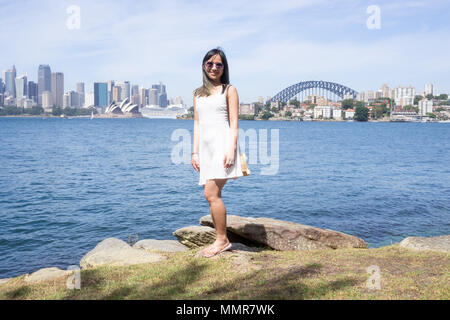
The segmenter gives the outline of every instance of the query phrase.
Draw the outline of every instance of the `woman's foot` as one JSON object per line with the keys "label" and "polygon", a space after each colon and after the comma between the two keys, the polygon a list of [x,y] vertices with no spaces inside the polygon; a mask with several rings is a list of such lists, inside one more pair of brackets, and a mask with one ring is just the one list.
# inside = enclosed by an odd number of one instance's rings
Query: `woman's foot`
{"label": "woman's foot", "polygon": [[224,251],[231,249],[231,244],[228,240],[224,242],[221,242],[216,240],[212,245],[202,250],[203,256],[208,258],[216,255],[219,254]]}

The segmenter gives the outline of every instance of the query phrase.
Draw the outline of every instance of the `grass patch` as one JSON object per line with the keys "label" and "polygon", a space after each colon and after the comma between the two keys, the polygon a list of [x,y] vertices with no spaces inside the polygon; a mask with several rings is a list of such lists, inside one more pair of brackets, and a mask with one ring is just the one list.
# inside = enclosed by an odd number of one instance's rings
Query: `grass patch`
{"label": "grass patch", "polygon": [[[450,299],[449,283],[450,277],[450,254],[434,252],[415,252],[393,245],[375,249],[354,249],[299,251],[283,251],[265,250],[255,253],[226,253],[211,259],[202,258],[198,253],[200,249],[171,254],[168,260],[153,264],[145,264],[123,267],[115,267],[107,266],[81,271],[81,290],[67,290],[65,279],[34,284],[29,284],[24,281],[24,276],[18,277],[0,286],[0,299],[187,299],[374,299]],[[378,266],[380,270],[381,290],[370,289],[366,285],[369,275],[367,268],[373,265]]]}

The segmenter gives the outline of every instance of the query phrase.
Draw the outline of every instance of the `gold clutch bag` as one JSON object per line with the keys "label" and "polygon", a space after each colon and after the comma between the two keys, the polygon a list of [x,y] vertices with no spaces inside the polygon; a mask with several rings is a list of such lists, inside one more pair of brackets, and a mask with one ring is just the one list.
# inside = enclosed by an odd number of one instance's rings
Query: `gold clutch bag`
{"label": "gold clutch bag", "polygon": [[246,153],[240,152],[240,158],[242,171],[244,176],[247,176],[251,173],[248,167],[247,158],[245,154]]}

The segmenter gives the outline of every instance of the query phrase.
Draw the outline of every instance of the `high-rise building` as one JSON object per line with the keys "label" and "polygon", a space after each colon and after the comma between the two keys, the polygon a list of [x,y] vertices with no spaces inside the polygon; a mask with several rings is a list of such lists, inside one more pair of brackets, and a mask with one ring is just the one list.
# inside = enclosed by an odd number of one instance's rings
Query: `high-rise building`
{"label": "high-rise building", "polygon": [[125,81],[123,85],[122,92],[122,100],[127,99],[125,98],[130,98],[131,94],[131,86],[129,81]]}
{"label": "high-rise building", "polygon": [[122,93],[122,87],[118,85],[113,87],[112,96],[112,101],[118,102],[122,101],[121,95]]}
{"label": "high-rise building", "polygon": [[106,81],[105,83],[99,83],[95,82],[94,85],[94,105],[100,107],[102,107],[107,106],[108,96],[107,85]]}
{"label": "high-rise building", "polygon": [[390,98],[391,97],[389,88],[387,84],[383,84],[380,90],[381,90],[382,94],[382,97],[386,98]]}
{"label": "high-rise building", "polygon": [[85,102],[84,107],[89,107],[94,106],[94,92],[90,92],[85,94]]}
{"label": "high-rise building", "polygon": [[85,84],[84,82],[80,82],[76,84],[76,92],[78,95],[78,107],[80,107],[84,106],[85,100]]}
{"label": "high-rise building", "polygon": [[415,90],[413,86],[403,87],[400,86],[394,89],[394,97],[396,105],[401,106],[412,105],[414,104]]}
{"label": "high-rise building", "polygon": [[42,106],[42,93],[45,91],[51,91],[51,70],[49,65],[40,65],[38,71],[38,104]]}
{"label": "high-rise building", "polygon": [[108,104],[109,104],[114,100],[113,97],[113,90],[115,83],[115,81],[114,80],[110,80],[107,82],[108,98]]}
{"label": "high-rise building", "polygon": [[425,98],[421,100],[420,100],[418,104],[419,106],[419,112],[422,116],[426,116],[427,113],[432,113],[433,111],[433,100],[429,100]]}
{"label": "high-rise building", "polygon": [[166,108],[168,103],[167,99],[166,86],[160,82],[161,83],[152,85],[152,89],[157,89],[158,94],[158,98],[159,106],[163,108]]}
{"label": "high-rise building", "polygon": [[152,88],[150,89],[149,90],[149,100],[148,104],[154,106],[159,105],[159,101],[158,90],[156,88]]}
{"label": "high-rise building", "polygon": [[57,107],[62,107],[63,105],[64,85],[64,74],[60,72],[56,72],[51,74],[51,84],[52,100],[53,104]]}
{"label": "high-rise building", "polygon": [[41,95],[42,105],[43,108],[45,112],[52,112],[53,105],[52,98],[52,93],[49,91],[43,91]]}
{"label": "high-rise building", "polygon": [[16,75],[16,70],[14,64],[11,69],[9,69],[4,72],[5,84],[5,96],[11,96],[16,99],[16,87],[15,83]]}
{"label": "high-rise building", "polygon": [[28,90],[27,76],[25,75],[18,77],[15,80],[16,99],[26,99],[27,97],[27,88]]}
{"label": "high-rise building", "polygon": [[38,100],[38,88],[37,83],[36,83],[33,81],[28,81],[27,97],[37,104]]}
{"label": "high-rise building", "polygon": [[148,89],[142,88],[140,88],[139,97],[140,97],[139,102],[139,106],[142,107],[146,106],[148,103]]}
{"label": "high-rise building", "polygon": [[429,94],[433,95],[433,84],[429,83],[430,84],[426,84],[425,87],[425,96]]}
{"label": "high-rise building", "polygon": [[139,95],[139,86],[137,85],[133,85],[131,89],[131,96],[134,96]]}
{"label": "high-rise building", "polygon": [[73,108],[79,108],[80,106],[79,96],[78,92],[72,90],[70,91],[65,93],[63,97],[63,106],[64,108],[68,107]]}

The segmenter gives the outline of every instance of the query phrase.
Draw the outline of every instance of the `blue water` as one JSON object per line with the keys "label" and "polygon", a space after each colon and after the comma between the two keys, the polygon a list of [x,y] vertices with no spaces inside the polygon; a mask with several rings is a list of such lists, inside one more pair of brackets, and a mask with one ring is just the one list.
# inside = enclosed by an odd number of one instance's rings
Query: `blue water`
{"label": "blue water", "polygon": [[[138,238],[175,239],[172,232],[178,228],[198,224],[199,218],[210,213],[197,176],[190,163],[174,164],[171,160],[172,147],[177,143],[170,139],[174,129],[184,128],[192,132],[194,122],[186,120],[154,119],[73,119],[0,118],[0,278],[15,276],[51,266],[63,268],[78,263],[82,256],[105,238],[114,237],[127,241],[129,236],[138,233]],[[261,169],[268,166],[259,162],[249,165],[253,175],[229,181],[221,193],[229,214],[257,217],[270,217],[344,232],[363,238],[373,248],[399,241],[408,236],[436,236],[450,233],[450,123],[383,123],[239,121],[243,130],[256,129],[279,129],[279,172],[274,175],[261,175]]]}

